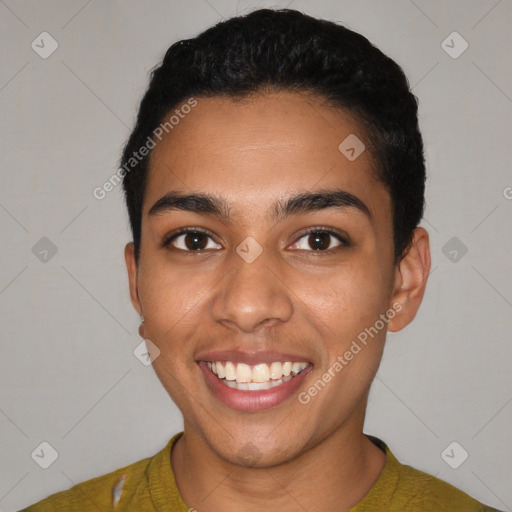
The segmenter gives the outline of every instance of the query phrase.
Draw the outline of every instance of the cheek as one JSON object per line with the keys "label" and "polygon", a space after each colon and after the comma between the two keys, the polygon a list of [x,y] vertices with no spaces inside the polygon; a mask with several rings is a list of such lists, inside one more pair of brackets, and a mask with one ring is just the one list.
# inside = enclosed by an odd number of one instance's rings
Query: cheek
{"label": "cheek", "polygon": [[302,286],[301,297],[313,322],[315,317],[320,321],[320,325],[325,333],[325,338],[343,346],[363,330],[374,324],[379,317],[387,308],[389,299],[384,285],[385,277],[379,273],[379,266],[363,265],[346,265],[332,270],[329,274],[305,281]]}
{"label": "cheek", "polygon": [[[148,262],[145,269],[141,269],[139,285],[140,296],[147,319],[145,327],[147,337],[159,348],[161,355],[155,365],[155,369],[164,365],[174,371],[189,370],[194,363],[189,356],[195,347],[194,338],[207,309],[207,296],[206,292],[210,287],[205,276],[189,275],[165,265]],[[178,353],[180,357],[174,357]]]}
{"label": "cheek", "polygon": [[144,267],[140,270],[139,287],[141,299],[146,310],[150,313],[152,326],[163,328],[168,328],[187,316],[194,316],[201,307],[204,300],[204,295],[208,287],[208,279],[206,274],[200,275],[196,272],[188,272],[177,266],[170,265],[164,258],[147,258]]}
{"label": "cheek", "polygon": [[[337,278],[323,283],[316,283],[308,299],[311,305],[311,297],[316,296],[313,306],[315,321],[323,337],[325,358],[317,378],[326,381],[330,392],[322,393],[322,400],[318,400],[318,407],[326,407],[339,411],[339,418],[356,406],[371,383],[379,366],[382,355],[387,325],[380,320],[380,315],[386,312],[388,308],[387,297],[379,276],[371,273],[365,269],[351,269],[345,273],[341,271]],[[340,408],[340,396],[344,397],[344,407]]]}

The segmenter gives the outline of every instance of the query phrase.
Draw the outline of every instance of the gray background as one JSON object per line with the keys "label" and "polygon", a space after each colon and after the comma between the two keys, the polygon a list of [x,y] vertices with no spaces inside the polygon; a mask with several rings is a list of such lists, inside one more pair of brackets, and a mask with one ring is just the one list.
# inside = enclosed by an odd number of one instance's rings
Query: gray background
{"label": "gray background", "polygon": [[[413,324],[400,333],[389,335],[382,364],[372,389],[365,431],[383,438],[401,461],[440,477],[485,502],[503,510],[512,510],[511,365],[512,301],[512,226],[511,123],[512,93],[510,56],[512,16],[511,1],[370,1],[260,2],[213,0],[133,2],[87,0],[34,2],[0,0],[0,103],[1,113],[0,264],[0,510],[11,512],[58,491],[158,452],[182,425],[181,417],[149,366],[145,367],[132,353],[139,343],[138,318],[130,303],[122,252],[130,236],[120,186],[99,201],[91,193],[115,172],[121,148],[128,135],[151,68],[159,62],[168,46],[177,39],[189,37],[220,20],[259,6],[290,7],[346,24],[363,34],[402,65],[420,101],[420,121],[425,141],[429,177],[425,226],[431,234],[433,267],[424,302]],[[30,45],[46,30],[60,45],[52,55],[43,60]],[[30,455],[45,440],[59,453],[49,469],[42,469]],[[469,453],[468,459],[455,470],[440,455],[454,440]],[[441,45],[456,30],[470,45],[458,58],[452,58]],[[445,43],[460,51],[462,40],[451,38]],[[450,454],[456,462],[463,452],[457,447]],[[53,254],[43,236],[58,248]]]}

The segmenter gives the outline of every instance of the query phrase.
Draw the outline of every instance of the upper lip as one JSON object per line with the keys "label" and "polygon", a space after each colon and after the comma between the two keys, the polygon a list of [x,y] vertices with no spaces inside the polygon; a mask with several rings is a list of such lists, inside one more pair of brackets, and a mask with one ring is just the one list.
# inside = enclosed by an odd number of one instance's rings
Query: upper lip
{"label": "upper lip", "polygon": [[289,361],[292,362],[309,362],[308,358],[304,356],[288,354],[275,351],[244,352],[235,350],[229,350],[227,351],[214,351],[202,352],[196,356],[196,361],[230,361],[234,363],[244,363],[248,365],[254,365],[262,363],[283,362]]}

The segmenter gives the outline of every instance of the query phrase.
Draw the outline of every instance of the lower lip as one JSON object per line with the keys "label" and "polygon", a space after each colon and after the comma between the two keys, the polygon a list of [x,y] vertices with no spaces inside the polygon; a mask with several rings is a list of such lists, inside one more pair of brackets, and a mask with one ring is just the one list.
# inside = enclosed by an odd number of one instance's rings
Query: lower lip
{"label": "lower lip", "polygon": [[229,387],[219,380],[215,374],[209,369],[205,360],[197,363],[204,374],[207,385],[219,400],[229,407],[237,410],[253,412],[260,411],[276,407],[289,398],[295,393],[302,383],[307,373],[313,368],[309,366],[296,376],[281,385],[266,390],[244,391]]}

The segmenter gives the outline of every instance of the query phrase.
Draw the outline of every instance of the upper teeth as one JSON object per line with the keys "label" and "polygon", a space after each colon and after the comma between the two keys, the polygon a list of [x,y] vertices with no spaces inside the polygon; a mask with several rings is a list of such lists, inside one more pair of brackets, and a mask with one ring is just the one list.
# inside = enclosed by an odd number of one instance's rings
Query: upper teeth
{"label": "upper teeth", "polygon": [[280,379],[284,376],[286,377],[292,374],[298,374],[308,366],[308,362],[273,362],[269,365],[265,363],[262,363],[251,366],[244,363],[234,363],[230,361],[223,362],[217,361],[207,362],[209,368],[220,378],[229,381],[236,381],[238,383],[262,383],[267,382],[271,379],[275,380]]}

